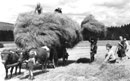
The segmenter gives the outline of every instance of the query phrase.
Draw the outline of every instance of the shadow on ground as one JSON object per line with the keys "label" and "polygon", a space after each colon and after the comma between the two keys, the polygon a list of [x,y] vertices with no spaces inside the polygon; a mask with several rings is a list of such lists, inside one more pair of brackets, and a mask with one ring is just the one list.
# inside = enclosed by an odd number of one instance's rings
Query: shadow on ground
{"label": "shadow on ground", "polygon": [[64,65],[62,60],[61,59],[58,63],[58,67],[61,66],[67,66],[73,63],[91,63],[91,60],[88,58],[80,58],[77,60],[68,60],[65,65]]}
{"label": "shadow on ground", "polygon": [[13,73],[11,78],[10,75],[11,77],[10,73],[8,76],[10,77],[5,79],[5,80],[9,80],[16,77],[20,75],[21,75],[25,74],[22,72],[20,73],[14,74]]}
{"label": "shadow on ground", "polygon": [[[64,65],[62,60],[59,60],[58,62],[58,66],[57,67],[63,66],[67,66],[73,63],[90,63],[90,59],[88,58],[80,58],[77,60],[68,60],[65,65]],[[41,74],[49,72],[50,71],[44,71],[44,72],[41,70],[42,66],[40,65],[35,65],[34,72],[34,77]],[[29,75],[27,75],[21,78],[19,79],[27,79]],[[48,68],[46,69],[54,68],[50,65],[46,67]]]}
{"label": "shadow on ground", "polygon": [[90,63],[92,61],[88,58],[80,58],[75,62],[78,63]]}
{"label": "shadow on ground", "polygon": [[[33,66],[35,67],[34,70],[33,75],[34,73],[34,77],[41,74],[49,72],[48,70],[46,71],[42,71],[42,65],[40,64]],[[67,66],[67,65],[77,62],[74,60],[68,60],[65,65],[63,65],[63,61],[61,60],[58,61],[58,66],[57,67],[63,66]],[[27,75],[20,77],[18,77],[22,80],[23,79],[27,79],[29,77],[28,73]],[[54,67],[50,65],[46,67],[48,68],[47,69],[53,68]],[[27,69],[27,67],[24,67],[27,65],[22,65],[24,66],[23,69]]]}
{"label": "shadow on ground", "polygon": [[[33,71],[34,77],[41,74],[49,72],[48,70],[45,71],[39,70],[34,72]],[[30,76],[29,75],[25,75],[25,76],[20,77],[21,80],[26,79]]]}
{"label": "shadow on ground", "polygon": [[76,60],[67,60],[67,61],[64,65],[63,62],[64,61],[60,60],[58,62],[58,67],[63,66],[67,66],[73,63],[76,63]]}

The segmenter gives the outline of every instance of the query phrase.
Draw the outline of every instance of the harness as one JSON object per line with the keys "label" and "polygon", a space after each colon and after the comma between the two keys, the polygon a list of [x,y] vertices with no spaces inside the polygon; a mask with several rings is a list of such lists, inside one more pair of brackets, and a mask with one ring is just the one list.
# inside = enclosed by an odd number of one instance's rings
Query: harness
{"label": "harness", "polygon": [[18,60],[18,62],[11,64],[6,65],[7,68],[15,66],[17,66],[20,62]]}

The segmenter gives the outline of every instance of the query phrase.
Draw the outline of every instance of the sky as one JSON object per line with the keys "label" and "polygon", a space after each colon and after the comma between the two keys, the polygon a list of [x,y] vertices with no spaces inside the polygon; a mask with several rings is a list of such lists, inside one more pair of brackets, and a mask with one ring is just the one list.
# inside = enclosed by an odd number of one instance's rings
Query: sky
{"label": "sky", "polygon": [[41,3],[41,4],[43,8],[43,13],[48,12],[53,12],[57,7],[61,7],[64,14],[70,17],[74,20],[78,22],[80,24],[87,15],[90,14],[94,15],[97,20],[101,22],[107,26],[119,26],[121,25],[130,23],[130,0],[1,0],[0,3],[0,22],[4,22],[15,23],[16,20],[19,14],[22,13],[32,11],[34,11],[34,9],[37,3]]}

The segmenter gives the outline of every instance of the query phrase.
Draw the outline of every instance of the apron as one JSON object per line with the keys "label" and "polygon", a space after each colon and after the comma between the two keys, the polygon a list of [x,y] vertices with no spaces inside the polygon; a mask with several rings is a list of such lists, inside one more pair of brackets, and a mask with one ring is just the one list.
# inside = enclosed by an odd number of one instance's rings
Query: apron
{"label": "apron", "polygon": [[118,43],[118,52],[117,50],[118,57],[125,57],[126,56],[125,51],[126,47],[125,43],[121,42],[122,43]]}

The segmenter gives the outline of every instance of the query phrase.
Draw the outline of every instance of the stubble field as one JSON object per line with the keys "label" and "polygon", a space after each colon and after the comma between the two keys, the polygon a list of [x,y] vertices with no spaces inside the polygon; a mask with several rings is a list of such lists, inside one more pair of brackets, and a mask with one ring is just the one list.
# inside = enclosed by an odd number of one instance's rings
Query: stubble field
{"label": "stubble field", "polygon": [[[61,63],[58,68],[57,66],[55,69],[51,68],[48,68],[48,71],[44,73],[39,69],[37,69],[34,71],[35,79],[32,81],[130,81],[130,60],[128,59],[124,59],[122,62],[114,64],[107,64],[101,69],[99,69],[104,59],[104,57],[107,51],[106,50],[105,46],[107,43],[111,43],[113,46],[113,48],[111,49],[115,50],[116,46],[118,42],[119,41],[99,41],[98,44],[98,51],[95,57],[97,57],[96,58],[95,62],[91,63],[92,64],[86,63],[76,63],[76,61],[80,58],[89,58],[90,54],[90,46],[88,42],[84,41],[80,43],[77,46],[72,49],[69,49],[67,50],[69,54],[69,58],[68,62],[66,66],[61,66]],[[22,74],[20,75],[15,76],[11,79],[7,80],[8,81],[31,81],[27,79],[28,73],[28,71],[24,69],[22,69]],[[5,74],[4,69],[4,68],[1,62],[0,63],[0,76],[1,80],[0,81],[4,80],[3,78]],[[0,49],[0,51],[4,49],[13,48],[15,48],[16,47],[14,43],[5,43],[5,48]],[[129,51],[128,54],[130,53]]]}

